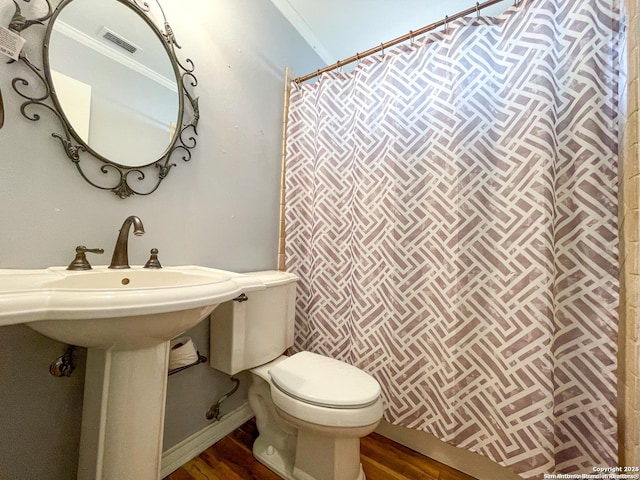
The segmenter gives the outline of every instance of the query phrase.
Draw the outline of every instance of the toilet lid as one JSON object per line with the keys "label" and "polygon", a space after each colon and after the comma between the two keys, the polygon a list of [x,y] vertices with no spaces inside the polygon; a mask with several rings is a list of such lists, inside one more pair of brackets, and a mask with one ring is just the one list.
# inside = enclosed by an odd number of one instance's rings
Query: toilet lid
{"label": "toilet lid", "polygon": [[300,352],[277,364],[269,372],[273,384],[279,389],[288,395],[304,402],[327,407],[348,408],[360,408],[374,403],[382,393],[377,381],[368,374],[355,367],[340,361],[309,352]]}

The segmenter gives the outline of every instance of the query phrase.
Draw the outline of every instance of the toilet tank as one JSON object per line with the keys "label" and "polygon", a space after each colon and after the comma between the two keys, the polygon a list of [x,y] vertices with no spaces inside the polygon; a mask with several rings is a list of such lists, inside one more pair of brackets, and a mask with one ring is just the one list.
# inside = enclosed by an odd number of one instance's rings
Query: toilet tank
{"label": "toilet tank", "polygon": [[293,345],[294,333],[295,292],[297,277],[290,273],[278,271],[263,271],[246,273],[264,283],[267,288],[248,293],[246,302],[235,300],[222,303],[213,312],[210,317],[210,365],[214,368],[230,375],[264,364],[278,357],[288,348]]}

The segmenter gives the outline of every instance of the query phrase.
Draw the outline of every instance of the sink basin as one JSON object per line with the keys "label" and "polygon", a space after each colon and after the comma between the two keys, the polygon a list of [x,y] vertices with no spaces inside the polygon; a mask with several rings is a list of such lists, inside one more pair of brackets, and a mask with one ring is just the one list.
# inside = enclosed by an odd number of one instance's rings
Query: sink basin
{"label": "sink basin", "polygon": [[112,269],[97,267],[90,271],[68,271],[63,266],[40,270],[0,270],[0,325],[23,324],[55,340],[88,348],[86,368],[77,480],[108,480],[119,479],[158,480],[160,472],[169,351],[169,340],[200,322],[220,303],[233,299],[243,293],[265,288],[260,280],[251,276],[197,266],[182,267]]}
{"label": "sink basin", "polygon": [[106,269],[102,266],[87,272],[71,272],[59,279],[46,282],[46,286],[51,289],[96,290],[167,288],[186,286],[194,286],[224,282],[229,279],[229,273],[211,270],[204,273],[194,267],[184,267],[177,269],[151,269],[137,268],[120,270],[116,269]]}
{"label": "sink basin", "polygon": [[0,270],[0,326],[15,323],[23,323],[46,336],[65,343],[87,347],[117,350],[144,348],[164,342],[189,329],[210,313],[219,303],[232,299],[244,292],[263,287],[259,281],[245,275],[197,266],[167,267],[160,269],[146,269],[139,267],[128,269],[111,269],[101,266],[89,271],[74,272],[58,267],[34,271],[14,271]]}

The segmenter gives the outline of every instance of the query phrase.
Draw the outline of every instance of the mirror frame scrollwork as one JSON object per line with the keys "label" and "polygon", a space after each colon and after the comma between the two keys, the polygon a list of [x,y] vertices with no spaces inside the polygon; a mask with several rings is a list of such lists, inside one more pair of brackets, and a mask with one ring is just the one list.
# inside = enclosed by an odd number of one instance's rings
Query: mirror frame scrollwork
{"label": "mirror frame scrollwork", "polygon": [[[75,0],[62,0],[54,11],[49,0],[38,0],[47,4],[47,13],[39,18],[27,19],[22,14],[18,0],[13,0],[16,9],[8,28],[18,34],[33,25],[42,25],[49,21],[43,44],[43,57],[44,73],[27,56],[23,49],[17,62],[22,62],[35,77],[39,86],[32,86],[29,79],[17,77],[12,80],[13,90],[24,100],[20,107],[21,114],[30,121],[37,121],[41,118],[37,110],[42,109],[53,114],[60,124],[62,131],[52,133],[52,136],[60,141],[66,155],[74,165],[84,180],[96,188],[112,192],[122,199],[135,195],[148,195],[154,192],[176,164],[171,161],[178,155],[185,162],[191,161],[191,150],[197,146],[197,127],[199,119],[198,98],[193,96],[193,89],[197,86],[198,82],[194,74],[194,65],[191,59],[187,58],[182,62],[177,58],[176,49],[181,49],[167,20],[159,0],[155,0],[165,23],[161,30],[150,17],[151,8],[146,1],[142,3],[138,0],[115,0],[133,9],[159,37],[168,55],[174,70],[179,94],[179,105],[176,131],[167,148],[160,158],[142,166],[123,166],[91,150],[73,129],[60,107],[55,95],[47,58],[45,53],[53,24],[57,15],[66,5]],[[100,174],[106,175],[102,183],[86,173],[84,162],[102,162],[98,165]],[[137,184],[145,186],[146,190],[139,189]],[[190,109],[188,119],[185,105]],[[27,4],[32,0],[21,0]],[[112,180],[114,171],[116,181]],[[143,183],[148,176],[152,178]]]}

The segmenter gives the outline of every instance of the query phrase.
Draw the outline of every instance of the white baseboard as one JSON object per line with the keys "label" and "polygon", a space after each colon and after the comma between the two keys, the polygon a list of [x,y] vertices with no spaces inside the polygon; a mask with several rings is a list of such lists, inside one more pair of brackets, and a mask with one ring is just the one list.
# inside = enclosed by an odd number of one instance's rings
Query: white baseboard
{"label": "white baseboard", "polygon": [[215,422],[183,440],[163,453],[162,458],[160,479],[162,479],[177,469],[232,432],[254,416],[254,414],[247,401],[245,403],[226,415],[219,421]]}

